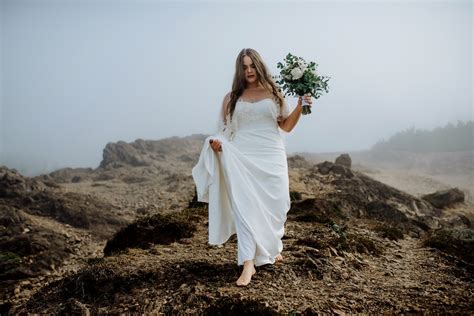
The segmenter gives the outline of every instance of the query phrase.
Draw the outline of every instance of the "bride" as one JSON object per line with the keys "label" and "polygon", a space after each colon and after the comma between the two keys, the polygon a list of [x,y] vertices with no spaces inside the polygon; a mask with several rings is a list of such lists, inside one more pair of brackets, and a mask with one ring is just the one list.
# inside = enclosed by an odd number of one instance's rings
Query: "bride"
{"label": "bride", "polygon": [[[247,47],[238,54],[232,88],[225,96],[222,104],[217,133],[206,138],[198,162],[191,172],[196,185],[198,201],[209,203],[209,245],[220,245],[226,242],[233,234],[237,233],[237,265],[243,265],[243,271],[235,283],[239,286],[248,285],[256,271],[255,267],[265,264],[272,264],[283,259],[281,254],[283,247],[281,239],[284,234],[284,226],[290,206],[288,168],[286,150],[281,131],[291,132],[298,122],[302,112],[302,97],[298,97],[298,102],[291,114],[282,94],[272,79],[269,71],[258,52]],[[303,96],[311,107],[312,100],[310,96]]]}

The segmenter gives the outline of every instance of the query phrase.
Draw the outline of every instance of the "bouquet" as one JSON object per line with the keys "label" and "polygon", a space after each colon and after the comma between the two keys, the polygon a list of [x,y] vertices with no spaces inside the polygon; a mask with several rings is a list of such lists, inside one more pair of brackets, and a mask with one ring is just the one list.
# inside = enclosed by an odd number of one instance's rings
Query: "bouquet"
{"label": "bouquet", "polygon": [[[289,52],[284,61],[285,64],[278,62],[276,66],[280,69],[280,75],[276,76],[271,76],[275,79],[282,79],[274,81],[281,87],[285,92],[285,95],[302,96],[309,94],[316,99],[320,97],[323,91],[328,92],[328,85],[327,83],[331,77],[320,76],[315,72],[318,65],[314,62],[307,63],[303,58],[295,56],[290,53]],[[303,98],[303,109],[302,114],[306,115],[311,113],[310,107]]]}

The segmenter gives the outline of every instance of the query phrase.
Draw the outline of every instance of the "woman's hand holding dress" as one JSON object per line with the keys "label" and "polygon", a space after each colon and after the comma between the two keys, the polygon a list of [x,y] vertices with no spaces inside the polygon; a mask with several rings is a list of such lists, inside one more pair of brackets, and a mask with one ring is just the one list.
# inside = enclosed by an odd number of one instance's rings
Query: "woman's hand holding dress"
{"label": "woman's hand holding dress", "polygon": [[211,139],[210,141],[210,145],[211,147],[216,153],[222,151],[221,144],[221,142],[219,140],[215,139]]}

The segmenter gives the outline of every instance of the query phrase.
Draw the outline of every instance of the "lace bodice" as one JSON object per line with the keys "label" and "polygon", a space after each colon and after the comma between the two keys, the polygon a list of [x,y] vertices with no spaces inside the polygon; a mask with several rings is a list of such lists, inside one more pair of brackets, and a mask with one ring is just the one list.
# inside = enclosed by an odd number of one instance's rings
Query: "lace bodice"
{"label": "lace bodice", "polygon": [[278,120],[286,118],[289,114],[289,111],[285,101],[283,109],[280,109],[279,104],[270,98],[266,98],[253,102],[244,100],[241,97],[236,104],[232,120],[230,120],[230,116],[227,115],[226,119],[219,124],[219,133],[225,136],[228,140],[232,140],[237,130],[242,130],[256,128],[263,128],[267,127],[277,129]]}
{"label": "lace bodice", "polygon": [[257,102],[249,102],[241,100],[238,100],[234,113],[234,119],[240,128],[250,127],[263,124],[271,124],[275,125],[276,122],[275,117],[274,109],[275,105],[271,99],[264,99]]}

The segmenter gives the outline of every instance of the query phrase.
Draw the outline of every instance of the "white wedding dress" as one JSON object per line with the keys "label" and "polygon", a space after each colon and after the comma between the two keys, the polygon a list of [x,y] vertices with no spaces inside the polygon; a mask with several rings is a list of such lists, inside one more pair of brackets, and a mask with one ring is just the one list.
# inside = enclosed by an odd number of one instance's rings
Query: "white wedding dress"
{"label": "white wedding dress", "polygon": [[[238,266],[247,260],[253,260],[256,266],[275,262],[275,257],[283,250],[282,238],[284,234],[284,226],[290,206],[289,185],[287,158],[283,136],[277,124],[277,119],[287,117],[289,113],[286,101],[282,111],[275,100],[267,98],[254,102],[250,102],[239,99],[236,104],[231,124],[220,123],[218,133],[205,139],[198,162],[191,171],[196,185],[198,201],[209,203],[209,245],[219,245],[225,243],[232,234],[237,233],[238,250],[237,255]],[[216,154],[209,145],[209,139],[220,139],[222,151]]]}

